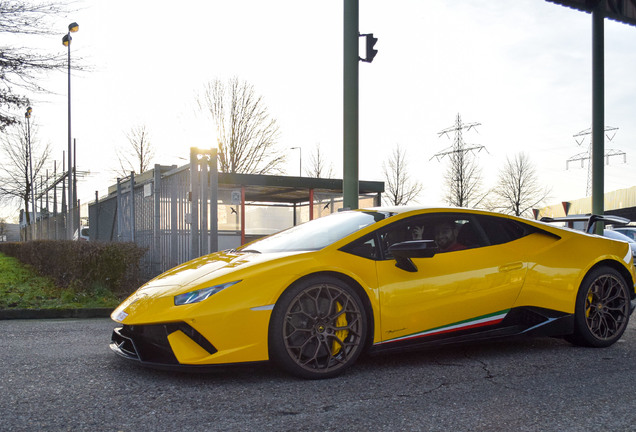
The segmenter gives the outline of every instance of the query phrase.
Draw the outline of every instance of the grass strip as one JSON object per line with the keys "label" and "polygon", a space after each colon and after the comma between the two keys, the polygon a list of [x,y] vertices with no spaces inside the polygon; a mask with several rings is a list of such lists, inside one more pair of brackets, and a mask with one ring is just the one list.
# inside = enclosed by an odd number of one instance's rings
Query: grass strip
{"label": "grass strip", "polygon": [[56,286],[51,278],[37,275],[33,269],[14,258],[0,253],[0,309],[50,309],[115,307],[121,301],[102,284],[96,283],[91,286],[85,287],[74,286],[69,288],[62,289]]}

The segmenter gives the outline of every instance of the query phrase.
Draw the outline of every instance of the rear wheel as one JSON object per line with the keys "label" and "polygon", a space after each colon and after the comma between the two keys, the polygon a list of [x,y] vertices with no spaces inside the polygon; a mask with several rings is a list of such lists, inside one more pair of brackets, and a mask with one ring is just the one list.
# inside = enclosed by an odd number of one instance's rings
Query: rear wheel
{"label": "rear wheel", "polygon": [[320,276],[303,281],[287,289],[277,303],[273,311],[270,326],[270,357],[286,371],[300,377],[313,379],[328,378],[338,375],[355,362],[364,347],[367,329],[367,317],[361,300],[355,290],[339,279],[328,276]]}
{"label": "rear wheel", "polygon": [[580,287],[576,302],[575,319],[575,333],[567,338],[571,342],[577,345],[596,347],[607,347],[616,342],[622,335],[628,323],[629,317],[630,297],[625,280],[618,271],[609,267],[600,267],[588,274]]}

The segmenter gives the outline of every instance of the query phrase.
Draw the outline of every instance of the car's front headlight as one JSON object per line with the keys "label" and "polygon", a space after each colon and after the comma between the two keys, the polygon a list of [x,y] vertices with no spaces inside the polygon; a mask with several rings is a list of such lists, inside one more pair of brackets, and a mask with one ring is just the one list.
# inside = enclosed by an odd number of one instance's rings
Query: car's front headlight
{"label": "car's front headlight", "polygon": [[230,282],[189,292],[178,295],[174,297],[174,304],[178,306],[179,305],[183,305],[197,303],[202,301],[206,299],[212,295],[222,290],[241,281],[233,281],[235,282]]}

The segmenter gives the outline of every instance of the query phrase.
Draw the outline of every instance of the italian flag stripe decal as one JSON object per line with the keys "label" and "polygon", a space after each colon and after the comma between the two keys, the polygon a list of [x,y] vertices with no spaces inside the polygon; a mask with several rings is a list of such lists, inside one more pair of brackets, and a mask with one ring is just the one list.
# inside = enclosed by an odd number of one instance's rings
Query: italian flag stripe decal
{"label": "italian flag stripe decal", "polygon": [[423,337],[437,335],[486,326],[497,324],[503,321],[510,309],[501,311],[459,322],[444,326],[439,327],[421,332],[379,342],[378,345],[400,341],[405,341]]}

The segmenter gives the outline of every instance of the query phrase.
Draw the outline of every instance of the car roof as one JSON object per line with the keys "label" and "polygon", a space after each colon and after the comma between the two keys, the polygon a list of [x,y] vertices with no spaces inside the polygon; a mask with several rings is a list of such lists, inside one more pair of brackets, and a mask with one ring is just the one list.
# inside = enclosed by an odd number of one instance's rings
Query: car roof
{"label": "car roof", "polygon": [[[424,211],[428,211],[432,213],[439,212],[446,212],[453,213],[457,212],[464,213],[488,215],[508,219],[514,220],[528,224],[556,236],[561,237],[566,233],[574,233],[578,235],[590,235],[584,231],[571,229],[566,227],[558,226],[545,220],[538,220],[496,212],[486,210],[474,209],[459,207],[433,206],[422,206],[411,205],[407,206],[384,206],[367,208],[358,210],[365,211],[373,211],[390,213],[393,216],[405,216],[412,212]],[[589,215],[583,217],[589,220]]]}
{"label": "car roof", "polygon": [[437,207],[425,206],[380,206],[376,207],[372,207],[359,209],[365,211],[375,211],[392,213],[397,214],[405,213],[413,211],[432,209]]}
{"label": "car roof", "polygon": [[464,213],[491,216],[514,220],[532,225],[538,228],[556,235],[562,228],[536,220],[492,211],[459,207],[431,206],[417,206],[412,205],[408,206],[383,206],[358,209],[360,211],[371,211],[388,213],[390,217],[408,217],[410,213],[416,213],[422,211],[429,213]]}
{"label": "car roof", "polygon": [[363,211],[372,211],[385,212],[395,214],[402,214],[419,211],[428,210],[439,212],[463,212],[478,213],[491,214],[506,217],[509,215],[489,211],[459,207],[441,206],[428,206],[406,205],[404,206],[382,206],[365,208],[359,209]]}
{"label": "car roof", "polygon": [[543,222],[532,219],[486,210],[459,207],[441,206],[420,206],[411,205],[407,206],[382,206],[357,209],[360,211],[371,211],[388,213],[392,216],[399,215],[404,215],[413,212],[426,211],[432,213],[464,213],[488,215],[504,218],[517,220],[540,226],[548,226],[552,227],[555,225],[548,225]]}

